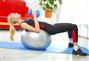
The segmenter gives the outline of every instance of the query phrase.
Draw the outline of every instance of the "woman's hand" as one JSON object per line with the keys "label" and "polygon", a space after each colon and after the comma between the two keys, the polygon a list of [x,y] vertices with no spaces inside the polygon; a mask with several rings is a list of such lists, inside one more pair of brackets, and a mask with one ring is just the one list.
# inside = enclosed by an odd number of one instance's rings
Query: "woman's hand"
{"label": "woman's hand", "polygon": [[32,15],[33,13],[33,16],[36,16],[36,11],[33,11]]}

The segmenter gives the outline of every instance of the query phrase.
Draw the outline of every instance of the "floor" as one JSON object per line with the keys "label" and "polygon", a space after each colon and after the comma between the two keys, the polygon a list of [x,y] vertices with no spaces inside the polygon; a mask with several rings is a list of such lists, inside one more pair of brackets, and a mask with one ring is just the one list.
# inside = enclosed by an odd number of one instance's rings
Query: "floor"
{"label": "floor", "polygon": [[6,49],[2,49],[1,47],[0,51],[1,53],[0,52],[1,60],[2,61],[89,61],[89,57],[87,56],[88,57],[77,56],[69,54],[57,53],[49,53],[37,51],[28,51],[18,50]]}
{"label": "floor", "polygon": [[[0,61],[89,61],[89,56],[84,57],[82,56],[76,56],[71,54],[61,53],[55,53],[55,50],[54,53],[50,52],[37,51],[33,50],[18,50],[14,49],[0,48]],[[69,39],[68,41],[68,39],[66,35],[66,33],[63,34],[52,36],[52,44],[50,45],[56,44],[54,45],[58,47],[62,50],[61,51],[67,47]],[[0,41],[10,42],[14,42],[12,43],[16,42],[20,43],[21,41],[20,37],[15,38],[15,41],[10,41],[8,37],[8,31],[0,31]],[[86,39],[79,37],[79,45],[84,47],[88,49],[89,49],[89,40],[87,39]],[[17,32],[15,36],[21,36],[21,32]],[[64,36],[66,41],[62,41],[64,40]],[[61,41],[59,43],[59,40],[63,40]],[[51,45],[49,48],[52,47]]]}

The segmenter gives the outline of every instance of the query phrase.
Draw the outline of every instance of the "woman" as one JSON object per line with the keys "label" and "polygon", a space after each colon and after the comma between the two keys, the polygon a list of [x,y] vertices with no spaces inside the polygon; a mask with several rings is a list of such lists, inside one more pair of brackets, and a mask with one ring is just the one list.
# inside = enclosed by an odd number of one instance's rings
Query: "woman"
{"label": "woman", "polygon": [[66,32],[67,30],[70,41],[68,47],[73,47],[73,49],[72,54],[76,55],[85,56],[88,54],[84,52],[79,48],[79,47],[77,43],[78,43],[78,30],[77,25],[68,23],[60,23],[52,25],[49,24],[44,22],[40,22],[38,21],[36,16],[36,12],[33,12],[34,21],[33,19],[28,19],[24,21],[21,19],[21,15],[17,13],[13,13],[9,14],[8,19],[9,24],[10,22],[10,37],[13,41],[13,37],[15,33],[15,29],[13,25],[13,24],[17,24],[15,23],[19,24],[20,27],[28,31],[39,32],[41,28],[42,29],[45,30],[47,32],[51,35],[58,34],[56,33]]}

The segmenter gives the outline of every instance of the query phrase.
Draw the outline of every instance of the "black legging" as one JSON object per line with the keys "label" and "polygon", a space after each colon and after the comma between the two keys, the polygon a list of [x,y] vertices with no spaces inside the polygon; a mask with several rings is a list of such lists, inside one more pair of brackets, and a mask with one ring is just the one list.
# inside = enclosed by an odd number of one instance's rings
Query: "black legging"
{"label": "black legging", "polygon": [[73,38],[73,41],[75,44],[78,40],[78,30],[77,25],[69,23],[57,23],[59,24],[55,24],[51,26],[47,25],[49,26],[46,25],[45,31],[46,31],[51,35],[64,32],[68,32],[68,34],[69,38]]}

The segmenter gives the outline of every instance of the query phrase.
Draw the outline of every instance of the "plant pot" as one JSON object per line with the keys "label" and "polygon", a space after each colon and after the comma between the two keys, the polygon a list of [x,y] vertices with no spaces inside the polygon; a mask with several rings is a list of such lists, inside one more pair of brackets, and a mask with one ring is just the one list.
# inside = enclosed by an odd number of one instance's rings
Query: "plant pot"
{"label": "plant pot", "polygon": [[52,11],[50,9],[46,9],[48,10],[45,10],[45,17],[47,18],[51,18],[52,16]]}

